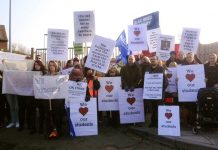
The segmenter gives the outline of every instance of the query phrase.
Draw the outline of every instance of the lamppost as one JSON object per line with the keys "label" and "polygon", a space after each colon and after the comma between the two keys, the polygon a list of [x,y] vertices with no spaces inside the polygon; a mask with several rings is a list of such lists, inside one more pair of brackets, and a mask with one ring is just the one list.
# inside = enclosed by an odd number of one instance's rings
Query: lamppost
{"label": "lamppost", "polygon": [[11,43],[11,0],[9,2],[9,52],[11,52],[12,54]]}
{"label": "lamppost", "polygon": [[44,48],[45,50],[45,42],[46,44],[45,40],[46,38],[45,37],[49,35],[48,34],[44,34]]}

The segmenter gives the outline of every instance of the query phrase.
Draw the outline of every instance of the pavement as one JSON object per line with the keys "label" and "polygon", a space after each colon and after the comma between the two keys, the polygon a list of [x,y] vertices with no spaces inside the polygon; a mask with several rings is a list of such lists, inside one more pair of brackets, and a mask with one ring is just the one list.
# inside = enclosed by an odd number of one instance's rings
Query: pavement
{"label": "pavement", "polygon": [[136,135],[142,136],[146,139],[151,140],[160,144],[162,144],[169,147],[173,149],[177,149],[194,150],[207,150],[218,149],[218,128],[208,129],[210,128],[203,128],[198,132],[200,133],[194,134],[192,133],[192,129],[191,127],[187,128],[182,128],[181,131],[181,136],[177,137],[171,136],[158,136],[158,133],[157,128],[149,128],[146,126],[136,127],[138,126],[134,126],[129,128],[129,130],[133,133],[138,134]]}

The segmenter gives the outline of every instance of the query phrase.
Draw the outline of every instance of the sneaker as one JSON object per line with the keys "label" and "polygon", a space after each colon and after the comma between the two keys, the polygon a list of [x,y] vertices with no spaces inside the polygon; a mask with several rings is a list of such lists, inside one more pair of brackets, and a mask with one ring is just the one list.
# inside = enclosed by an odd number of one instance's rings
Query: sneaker
{"label": "sneaker", "polygon": [[6,128],[10,128],[14,126],[16,124],[13,123],[11,123],[7,125]]}
{"label": "sneaker", "polygon": [[18,127],[20,126],[18,122],[16,124],[16,128],[20,128]]}

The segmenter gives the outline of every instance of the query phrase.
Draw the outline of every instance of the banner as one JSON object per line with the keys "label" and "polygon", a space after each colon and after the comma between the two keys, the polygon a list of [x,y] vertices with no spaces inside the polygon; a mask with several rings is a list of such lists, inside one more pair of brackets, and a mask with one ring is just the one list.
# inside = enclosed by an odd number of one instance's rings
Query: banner
{"label": "banner", "polygon": [[75,67],[69,67],[71,68],[64,69],[59,72],[63,75],[69,75],[73,69]]}
{"label": "banner", "polygon": [[133,51],[137,51],[148,50],[147,39],[147,29],[146,25],[129,25],[128,28],[128,49],[132,51],[133,53]]}
{"label": "banner", "polygon": [[173,92],[177,93],[177,68],[167,68],[166,72],[166,76],[168,80],[168,85],[165,91],[169,93],[175,93]]}
{"label": "banner", "polygon": [[150,30],[155,29],[160,27],[159,24],[159,12],[157,11],[158,12],[154,12],[144,16],[134,19],[133,22],[134,25],[143,24],[147,25],[147,30]]}
{"label": "banner", "polygon": [[98,91],[98,110],[101,111],[108,111],[119,110],[119,106],[118,101],[119,97],[118,93],[120,92],[121,88],[121,77],[102,77],[97,79],[99,80],[101,86],[99,90]]}
{"label": "banner", "polygon": [[180,119],[179,110],[179,106],[158,106],[158,135],[162,135],[175,136],[179,136],[181,135],[180,130]]}
{"label": "banner", "polygon": [[74,55],[82,55],[83,53],[83,43],[75,43],[73,44],[74,50]]}
{"label": "banner", "polygon": [[68,60],[68,36],[69,32],[68,30],[58,29],[48,29],[48,37],[47,42],[48,40],[47,55],[47,59],[48,61],[53,60],[57,60],[64,61]]}
{"label": "banner", "polygon": [[91,98],[90,101],[86,102],[85,103],[84,99],[76,99],[72,101],[70,101],[70,118],[73,125],[74,130],[75,134],[74,136],[82,136],[97,135],[98,133],[97,117],[97,113],[96,98]]}
{"label": "banner", "polygon": [[192,53],[197,53],[197,51],[199,43],[200,29],[187,28],[183,28],[183,30],[181,40],[180,47],[180,51],[184,51],[185,53],[194,52]]}
{"label": "banner", "polygon": [[0,51],[0,60],[5,59],[3,60],[8,60],[6,59],[11,60],[25,60],[26,59],[26,55],[22,55],[14,53],[6,52],[4,52]]}
{"label": "banner", "polygon": [[87,82],[82,82],[68,81],[67,86],[68,94],[66,95],[65,102],[66,106],[69,107],[70,103],[70,101],[74,101],[76,99],[85,99],[86,95],[87,86]]}
{"label": "banner", "polygon": [[170,52],[174,50],[174,44],[175,38],[174,36],[164,35],[159,35],[158,43],[157,54],[158,58],[163,61],[167,61],[170,57]]}
{"label": "banner", "polygon": [[197,101],[197,94],[199,89],[202,88],[206,87],[205,79],[204,66],[205,65],[200,64],[198,65],[193,65],[179,66],[177,67],[178,85],[178,94],[179,102],[193,102]]}
{"label": "banner", "polygon": [[148,30],[147,33],[147,38],[149,50],[150,53],[158,51],[157,50],[158,40],[159,36],[161,33],[161,32],[160,28],[155,28],[157,29]]}
{"label": "banner", "polygon": [[155,73],[153,74],[145,73],[144,80],[144,86],[143,95],[143,99],[152,100],[156,100],[154,99],[158,100],[162,99],[163,82],[163,74],[161,73]]}
{"label": "banner", "polygon": [[74,12],[74,35],[75,43],[79,43],[92,42],[93,39],[95,34],[95,21],[94,12],[92,11],[77,11],[79,12]]}
{"label": "banner", "polygon": [[66,75],[58,75],[54,76],[34,76],[33,80],[34,86],[34,94],[36,99],[64,99],[66,97],[67,93],[67,88],[68,76]]}
{"label": "banner", "polygon": [[34,71],[27,71],[9,70],[5,70],[3,73],[3,78],[2,93],[5,94],[12,94],[26,96],[32,96],[34,95],[33,84],[33,76],[36,75],[40,75],[40,72]]}
{"label": "banner", "polygon": [[14,70],[27,71],[31,71],[33,70],[34,60],[4,60],[3,63],[3,70]]}
{"label": "banner", "polygon": [[144,105],[142,97],[142,89],[135,89],[134,92],[126,92],[123,90],[122,89],[119,93],[119,102],[120,116],[120,120],[121,124],[132,123],[143,122],[145,121],[144,110]]}
{"label": "banner", "polygon": [[106,73],[108,69],[113,52],[114,47],[115,45],[115,41],[102,37],[95,35],[95,36],[92,43],[89,54],[86,61],[85,66],[86,67],[96,70],[103,73]]}

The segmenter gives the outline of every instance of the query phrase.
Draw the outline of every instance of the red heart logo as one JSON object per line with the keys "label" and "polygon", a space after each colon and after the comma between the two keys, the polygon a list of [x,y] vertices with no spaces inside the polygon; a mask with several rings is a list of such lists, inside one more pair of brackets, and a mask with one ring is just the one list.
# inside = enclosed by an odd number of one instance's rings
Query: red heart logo
{"label": "red heart logo", "polygon": [[127,102],[131,105],[136,101],[134,97],[130,98],[127,98]]}
{"label": "red heart logo", "polygon": [[171,78],[172,76],[172,74],[168,73],[166,74],[167,78]]}
{"label": "red heart logo", "polygon": [[82,108],[81,106],[79,109],[79,111],[84,117],[87,113],[88,112],[88,108],[86,107]]}
{"label": "red heart logo", "polygon": [[168,119],[170,119],[172,117],[172,113],[165,113],[165,117]]}
{"label": "red heart logo", "polygon": [[134,35],[137,36],[140,34],[140,31],[134,31]]}
{"label": "red heart logo", "polygon": [[194,81],[195,75],[196,74],[186,74],[186,79],[190,81],[190,83],[193,79]]}
{"label": "red heart logo", "polygon": [[113,85],[106,85],[105,88],[109,93],[113,90]]}

